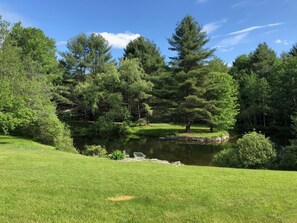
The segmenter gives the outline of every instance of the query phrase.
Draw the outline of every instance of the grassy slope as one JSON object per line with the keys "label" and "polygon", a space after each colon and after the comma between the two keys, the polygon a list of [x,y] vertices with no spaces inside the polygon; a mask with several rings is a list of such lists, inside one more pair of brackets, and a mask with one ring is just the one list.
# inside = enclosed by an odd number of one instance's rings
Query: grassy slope
{"label": "grassy slope", "polygon": [[132,128],[132,133],[139,135],[151,136],[160,137],[158,136],[175,135],[191,136],[196,137],[215,137],[225,135],[228,133],[226,131],[210,132],[210,128],[203,126],[193,125],[191,128],[192,133],[185,133],[185,126],[183,125],[159,123],[158,124],[154,123],[156,124],[151,124],[148,126],[137,126]]}
{"label": "grassy slope", "polygon": [[[297,222],[297,172],[288,172],[257,170],[247,170],[207,167],[184,166],[178,167],[171,165],[166,165],[147,163],[124,163],[103,159],[88,157],[57,151],[49,147],[18,138],[0,136],[0,222],[127,222]],[[127,201],[114,202],[106,199],[114,196],[131,195],[134,199]]]}

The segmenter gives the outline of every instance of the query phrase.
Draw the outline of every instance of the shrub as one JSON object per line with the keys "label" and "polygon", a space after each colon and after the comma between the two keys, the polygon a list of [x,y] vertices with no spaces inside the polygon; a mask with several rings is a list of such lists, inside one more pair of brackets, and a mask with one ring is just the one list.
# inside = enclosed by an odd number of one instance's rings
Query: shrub
{"label": "shrub", "polygon": [[28,136],[42,143],[54,146],[58,150],[70,152],[77,153],[77,152],[73,145],[73,140],[71,137],[71,133],[68,127],[63,123],[59,120],[55,113],[50,114],[45,114],[40,116],[31,124],[23,128],[21,131],[24,136]]}
{"label": "shrub", "polygon": [[228,149],[224,149],[218,153],[213,157],[213,162],[219,166],[228,167],[234,167],[238,166],[237,163],[237,157],[235,151],[237,151],[233,148],[226,148]]}
{"label": "shrub", "polygon": [[247,168],[263,168],[267,167],[276,156],[276,153],[270,140],[263,135],[255,132],[252,132],[245,135],[240,139],[237,142],[237,150],[238,162],[240,166],[240,167]]}
{"label": "shrub", "polygon": [[214,162],[220,166],[224,166],[244,168],[267,168],[271,163],[276,156],[276,153],[270,140],[263,135],[255,132],[250,132],[252,133],[245,134],[242,138],[237,140],[236,146],[226,150],[223,150],[218,154],[214,157]]}
{"label": "shrub", "polygon": [[124,124],[119,125],[119,134],[122,136],[126,136],[131,134],[132,132],[132,130],[129,124],[130,123],[124,122],[122,123]]}
{"label": "shrub", "polygon": [[121,160],[125,158],[125,154],[121,151],[120,150],[116,150],[114,151],[110,154],[110,158],[114,160]]}
{"label": "shrub", "polygon": [[284,149],[284,153],[283,157],[281,161],[281,165],[283,169],[290,170],[297,170],[297,140],[292,140],[290,145],[285,147]]}
{"label": "shrub", "polygon": [[106,157],[107,153],[106,149],[103,147],[99,145],[88,145],[84,147],[86,148],[82,151],[82,154],[87,156],[91,156]]}
{"label": "shrub", "polygon": [[146,126],[147,124],[147,123],[146,119],[142,118],[139,118],[136,122],[137,125],[140,126]]}

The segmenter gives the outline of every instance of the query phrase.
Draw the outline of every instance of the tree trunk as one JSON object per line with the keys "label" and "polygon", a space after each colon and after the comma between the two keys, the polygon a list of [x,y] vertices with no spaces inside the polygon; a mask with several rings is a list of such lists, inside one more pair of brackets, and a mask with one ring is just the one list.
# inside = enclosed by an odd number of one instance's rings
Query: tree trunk
{"label": "tree trunk", "polygon": [[213,126],[210,126],[210,132],[213,132]]}
{"label": "tree trunk", "polygon": [[186,131],[187,133],[191,131],[191,122],[187,122],[186,127]]}

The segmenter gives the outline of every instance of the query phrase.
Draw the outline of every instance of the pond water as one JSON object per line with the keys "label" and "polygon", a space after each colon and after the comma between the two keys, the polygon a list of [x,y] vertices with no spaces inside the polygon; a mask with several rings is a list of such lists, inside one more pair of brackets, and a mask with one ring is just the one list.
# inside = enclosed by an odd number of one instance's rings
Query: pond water
{"label": "pond water", "polygon": [[120,138],[115,140],[101,139],[97,137],[74,137],[74,143],[77,149],[83,149],[85,145],[98,145],[105,146],[108,152],[118,149],[120,150],[124,150],[133,158],[133,152],[141,152],[145,154],[147,158],[155,158],[163,160],[168,160],[169,162],[178,161],[184,164],[191,165],[195,165],[212,166],[212,157],[218,152],[229,145],[226,143],[218,145],[208,145],[186,144],[182,144],[178,142],[174,141],[160,140],[157,138],[129,139]]}

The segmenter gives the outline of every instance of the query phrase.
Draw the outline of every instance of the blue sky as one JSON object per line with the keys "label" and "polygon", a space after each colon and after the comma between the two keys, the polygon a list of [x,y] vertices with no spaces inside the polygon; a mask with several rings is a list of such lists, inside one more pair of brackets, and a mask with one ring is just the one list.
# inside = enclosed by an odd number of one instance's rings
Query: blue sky
{"label": "blue sky", "polygon": [[67,40],[80,33],[101,33],[113,46],[112,52],[115,59],[121,57],[125,46],[129,40],[141,35],[155,42],[167,58],[173,54],[168,48],[167,38],[170,38],[176,27],[176,23],[188,14],[194,17],[209,35],[211,41],[206,45],[210,48],[217,48],[216,55],[229,64],[239,55],[253,51],[260,42],[265,42],[279,54],[290,49],[293,43],[297,42],[297,0],[172,0],[110,0],[106,1],[100,0],[86,0],[82,1],[72,0],[0,0],[0,13],[5,20],[13,23],[21,20],[24,26],[32,26],[42,29],[46,35],[56,40],[58,50],[62,51],[66,50],[65,44]]}

